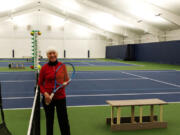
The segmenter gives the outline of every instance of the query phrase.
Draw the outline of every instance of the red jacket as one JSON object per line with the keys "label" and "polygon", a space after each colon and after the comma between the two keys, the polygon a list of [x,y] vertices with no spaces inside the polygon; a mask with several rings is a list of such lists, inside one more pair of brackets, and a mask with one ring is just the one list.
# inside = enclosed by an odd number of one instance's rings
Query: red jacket
{"label": "red jacket", "polygon": [[[54,84],[55,72],[58,67],[63,63],[59,62],[55,65],[49,65],[48,63],[43,66],[40,71],[39,77],[38,84],[40,87],[40,91],[43,95],[46,92],[50,94],[51,94],[54,88]],[[65,90],[64,86],[63,88],[62,88],[56,92],[53,98],[56,99],[62,99],[66,97]],[[64,65],[60,68],[66,69]],[[64,74],[62,71],[62,75]],[[67,75],[67,70],[66,73]]]}

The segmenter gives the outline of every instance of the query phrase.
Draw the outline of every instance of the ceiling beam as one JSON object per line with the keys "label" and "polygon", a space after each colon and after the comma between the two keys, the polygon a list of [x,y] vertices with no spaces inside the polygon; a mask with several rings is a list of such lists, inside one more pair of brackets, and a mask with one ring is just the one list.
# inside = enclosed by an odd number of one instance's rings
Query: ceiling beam
{"label": "ceiling beam", "polygon": [[30,13],[34,11],[35,11],[39,10],[37,9],[40,8],[40,4],[39,6],[37,2],[32,2],[32,3],[19,7],[13,10],[11,10],[4,12],[0,13],[0,22],[14,17],[17,16],[24,15],[22,14]]}
{"label": "ceiling beam", "polygon": [[158,6],[150,2],[147,2],[145,3],[149,4],[154,11],[158,13],[156,14],[161,16],[159,17],[161,17],[173,24],[177,24],[176,25],[180,26],[180,16],[177,15],[173,13]]}
{"label": "ceiling beam", "polygon": [[67,14],[71,15],[71,17],[74,16],[72,17],[77,17],[79,19],[84,21],[82,22],[85,22],[90,25],[103,30],[104,31],[106,31],[119,35],[123,37],[133,37],[137,36],[137,34],[129,31],[130,30],[124,29],[126,28],[117,27],[113,26],[111,30],[104,30],[103,29],[98,27],[96,24],[89,21],[89,17],[84,14],[81,13],[73,10],[73,11],[66,10],[65,7],[64,7],[60,5],[57,6],[59,7],[56,7],[52,4],[48,2],[49,3],[43,2],[42,5],[46,5],[45,9],[46,8],[51,7],[51,9],[56,10],[58,11],[59,9],[62,13],[62,11]]}
{"label": "ceiling beam", "polygon": [[76,23],[77,24],[82,25],[91,29],[100,35],[110,38],[112,38],[112,39],[116,37],[117,38],[121,38],[122,36],[123,35],[113,33],[111,32],[106,31],[102,29],[96,27],[85,22],[81,20],[77,20],[79,19],[75,18],[75,14],[74,16],[66,13],[64,11],[60,10],[59,10],[55,7],[43,2],[44,3],[40,2],[42,3],[35,2],[32,2],[32,3],[19,7],[12,11],[12,10],[7,11],[2,13],[0,13],[0,22],[7,20],[14,17],[28,13],[30,13],[34,11],[36,11],[42,8],[43,8],[52,14],[53,14],[66,18],[68,14],[68,18],[71,21]]}
{"label": "ceiling beam", "polygon": [[0,16],[0,21],[6,20],[10,18],[24,14],[29,13],[33,11],[35,11],[42,7],[46,9],[46,8],[52,11],[55,11],[52,13],[61,13],[61,16],[63,13],[65,17],[66,17],[68,13],[68,17],[74,19],[72,20],[76,20],[76,23],[80,23],[82,24],[80,25],[85,24],[87,28],[88,27],[95,30],[97,32],[101,33],[101,35],[108,37],[114,37],[115,35],[119,37],[134,37],[135,35],[135,34],[130,32],[125,29],[119,28],[120,29],[113,27],[115,28],[111,31],[104,30],[100,28],[99,28],[94,24],[90,23],[84,16],[79,15],[79,13],[75,14],[64,12],[64,10],[61,10],[50,4],[43,2],[40,3],[36,2],[32,2],[32,3],[19,7],[12,11],[12,10],[5,12],[1,13]]}
{"label": "ceiling beam", "polygon": [[158,35],[163,33],[162,31],[150,25],[143,22],[140,23],[139,24],[137,19],[133,19],[120,14],[119,12],[107,7],[101,5],[97,3],[93,2],[89,0],[75,0],[78,1],[80,3],[84,4],[92,8],[97,9],[104,12],[108,13],[120,19],[120,20],[124,20],[125,22],[129,22],[128,23],[133,25],[137,28],[145,32],[147,32],[155,36],[159,36]]}
{"label": "ceiling beam", "polygon": [[51,5],[46,3],[42,3],[41,6],[41,8],[49,13],[59,17],[64,18],[67,20],[76,24],[78,24],[82,26],[86,27],[94,31],[100,35],[110,38],[122,38],[122,36],[117,34],[115,34],[111,32],[106,31],[102,29],[96,27],[86,22],[86,21],[79,18],[74,15],[71,14],[63,11],[63,10],[58,9],[55,7]]}

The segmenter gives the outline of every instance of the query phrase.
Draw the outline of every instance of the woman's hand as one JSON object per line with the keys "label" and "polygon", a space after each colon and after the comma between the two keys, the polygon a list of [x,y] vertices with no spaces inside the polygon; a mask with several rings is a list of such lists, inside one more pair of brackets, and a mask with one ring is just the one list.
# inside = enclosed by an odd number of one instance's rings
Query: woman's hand
{"label": "woman's hand", "polygon": [[44,93],[45,101],[46,105],[49,105],[50,104],[52,100],[50,96],[47,92]]}

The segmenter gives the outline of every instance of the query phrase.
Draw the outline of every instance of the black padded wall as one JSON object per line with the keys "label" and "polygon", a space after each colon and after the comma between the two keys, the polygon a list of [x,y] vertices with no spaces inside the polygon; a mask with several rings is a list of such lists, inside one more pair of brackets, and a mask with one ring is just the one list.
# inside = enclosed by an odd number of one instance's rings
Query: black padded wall
{"label": "black padded wall", "polygon": [[168,42],[162,42],[150,43],[138,44],[126,45],[110,46],[106,47],[106,58],[115,59],[131,60],[142,61],[153,62],[169,64],[180,64],[180,41],[170,41]]}
{"label": "black padded wall", "polygon": [[13,48],[12,53],[12,58],[16,57],[15,56],[15,50]]}
{"label": "black padded wall", "polygon": [[110,46],[106,47],[106,58],[115,59],[130,60],[135,60],[135,45],[119,45],[115,46]]}
{"label": "black padded wall", "polygon": [[88,58],[90,58],[90,50],[88,50]]}
{"label": "black padded wall", "polygon": [[136,59],[135,56],[135,45],[127,45],[127,47],[126,56],[124,60],[130,61],[134,61]]}
{"label": "black padded wall", "polygon": [[106,47],[106,58],[115,59],[120,59],[124,60],[126,57],[127,49],[127,45],[119,45],[115,46],[110,46]]}
{"label": "black padded wall", "polygon": [[66,50],[64,50],[64,58],[66,58]]}
{"label": "black padded wall", "polygon": [[137,61],[145,61],[154,62],[170,64],[180,64],[180,41],[172,41],[170,42],[166,42],[150,43],[135,45],[135,57]]}

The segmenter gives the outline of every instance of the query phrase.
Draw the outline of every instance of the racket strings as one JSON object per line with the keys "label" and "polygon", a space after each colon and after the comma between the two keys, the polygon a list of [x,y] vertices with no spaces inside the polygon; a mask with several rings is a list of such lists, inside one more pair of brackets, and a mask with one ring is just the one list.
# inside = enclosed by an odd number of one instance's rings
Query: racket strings
{"label": "racket strings", "polygon": [[63,87],[61,86],[66,85],[70,82],[74,72],[74,67],[73,69],[72,65],[67,64],[63,64],[60,68],[59,67],[57,71],[56,69],[55,80],[56,83],[55,84],[55,89],[57,89],[59,87]]}
{"label": "racket strings", "polygon": [[62,70],[58,70],[56,73],[56,77],[55,78],[57,83],[61,83],[65,81],[64,79],[65,77],[65,71],[61,69]]}

